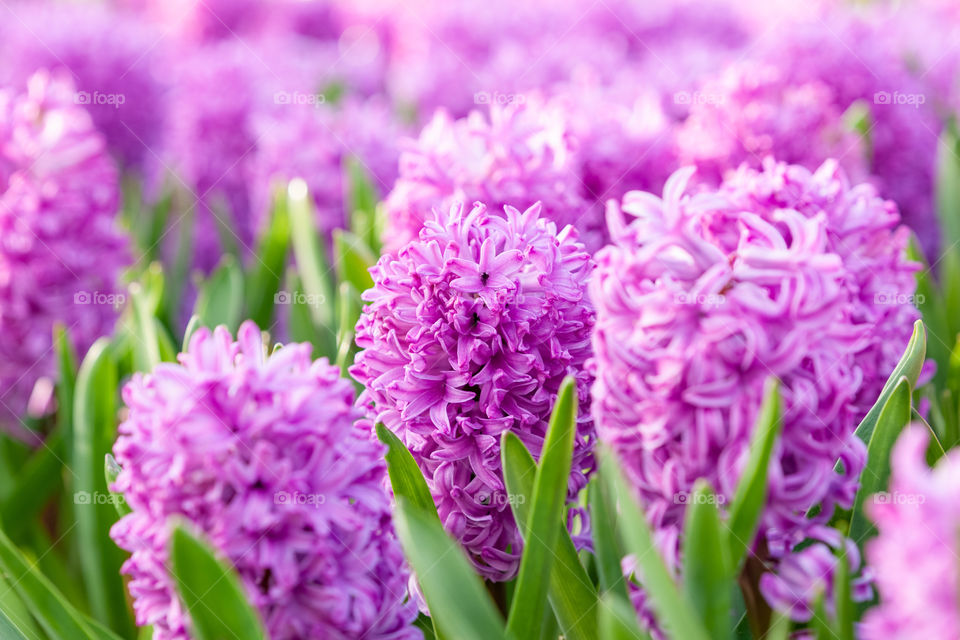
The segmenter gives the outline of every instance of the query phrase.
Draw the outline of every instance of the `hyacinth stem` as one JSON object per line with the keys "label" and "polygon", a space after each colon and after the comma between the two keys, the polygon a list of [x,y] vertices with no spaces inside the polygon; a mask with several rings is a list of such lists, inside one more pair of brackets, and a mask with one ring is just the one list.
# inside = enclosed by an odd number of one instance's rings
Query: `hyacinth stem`
{"label": "hyacinth stem", "polygon": [[488,592],[491,596],[500,613],[506,618],[509,612],[509,606],[506,588],[506,583],[498,582],[484,581]]}
{"label": "hyacinth stem", "polygon": [[[765,571],[764,563],[757,554],[751,553],[747,558],[738,580],[743,596],[746,607],[747,618],[753,638],[764,638],[771,624],[772,616],[772,610],[761,594],[759,585],[761,577]],[[761,542],[758,546],[763,548],[758,550],[765,551],[765,543]]]}

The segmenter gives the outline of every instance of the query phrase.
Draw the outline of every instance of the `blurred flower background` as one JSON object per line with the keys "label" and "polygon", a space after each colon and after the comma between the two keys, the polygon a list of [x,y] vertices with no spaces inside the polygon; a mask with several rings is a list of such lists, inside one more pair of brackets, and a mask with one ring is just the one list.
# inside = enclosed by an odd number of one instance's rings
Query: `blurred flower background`
{"label": "blurred flower background", "polygon": [[[667,580],[694,607],[710,638],[775,637],[960,638],[955,444],[960,443],[960,150],[960,10],[954,0],[558,0],[0,0],[0,638],[484,638],[698,638],[665,601],[656,569],[624,539],[625,501],[637,499]],[[469,597],[444,599],[409,544],[414,529],[426,540],[434,514],[467,558]],[[704,540],[696,497],[708,496],[718,521],[734,534],[719,605],[695,589],[708,582],[693,550]],[[606,496],[599,462],[607,452],[622,470],[629,494]],[[565,410],[572,423],[566,467],[548,459]],[[780,414],[762,431],[770,378],[776,379]],[[549,603],[525,610],[530,584],[550,583]],[[557,552],[534,527],[557,511]],[[563,591],[563,577],[589,583],[587,605]],[[544,544],[569,574],[536,564]],[[445,613],[480,598],[473,621]],[[488,604],[499,631],[478,631]],[[406,511],[409,501],[429,512],[425,524]],[[417,481],[399,482],[401,458]]]}

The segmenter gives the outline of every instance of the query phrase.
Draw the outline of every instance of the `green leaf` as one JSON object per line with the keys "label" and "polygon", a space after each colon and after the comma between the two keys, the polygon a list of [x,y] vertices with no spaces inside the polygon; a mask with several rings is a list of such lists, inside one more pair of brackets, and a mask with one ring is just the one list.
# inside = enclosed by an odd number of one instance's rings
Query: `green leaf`
{"label": "green leaf", "polygon": [[102,471],[102,462],[115,436],[116,420],[116,393],[118,378],[117,368],[111,357],[108,339],[100,338],[92,346],[84,359],[77,377],[74,411],[73,441],[71,462],[75,520],[77,524],[77,546],[82,575],[94,618],[129,636],[134,628],[125,608],[115,604],[126,599],[120,572],[125,555],[110,541],[109,530],[116,520],[116,508],[110,504],[112,498]]}
{"label": "green leaf", "polygon": [[376,263],[376,258],[370,249],[363,244],[363,240],[349,232],[337,229],[333,233],[335,256],[335,264],[339,280],[350,282],[359,293],[374,287],[373,279],[368,270]]}
{"label": "green leaf", "polygon": [[788,640],[791,627],[791,620],[786,616],[777,612],[773,612],[772,622],[764,640]]}
{"label": "green leaf", "polygon": [[815,602],[813,616],[810,622],[810,627],[814,632],[816,640],[832,640],[836,637],[831,627],[830,622],[826,613],[825,602],[825,593],[821,586],[821,589],[817,595]]}
{"label": "green leaf", "polygon": [[11,585],[44,631],[53,640],[119,640],[117,635],[95,632],[82,616],[63,596],[22,554],[4,533],[0,530],[0,569],[3,579]]}
{"label": "green leaf", "polygon": [[178,232],[176,256],[164,292],[164,314],[167,325],[171,327],[178,327],[181,317],[181,307],[184,297],[183,288],[189,279],[190,270],[194,260],[193,249],[193,240],[195,221],[194,207],[183,205],[186,210],[177,220]]}
{"label": "green leaf", "polygon": [[354,341],[355,337],[355,326],[362,312],[362,304],[359,294],[350,282],[341,282],[339,290],[339,302],[338,343],[336,363],[344,377],[350,378],[347,368],[353,364],[357,349]]}
{"label": "green leaf", "polygon": [[601,602],[600,615],[600,637],[604,640],[649,640],[650,636],[640,629],[636,612],[627,602],[611,592],[604,595]]}
{"label": "green leaf", "polygon": [[507,626],[509,634],[519,638],[534,637],[538,626],[543,617],[547,602],[547,593],[559,531],[564,522],[565,505],[575,437],[578,406],[576,379],[568,376],[561,385],[551,417],[538,470],[535,477],[532,502],[527,522],[520,529],[524,539],[524,545],[514,597],[511,603]]}
{"label": "green leaf", "polygon": [[76,383],[77,361],[76,355],[65,328],[58,323],[54,330],[54,343],[57,355],[58,371],[57,394],[57,423],[62,434],[68,434],[72,425],[72,413],[74,388]]}
{"label": "green leaf", "polygon": [[461,640],[502,640],[506,637],[501,619],[493,602],[461,549],[443,530],[432,505],[429,513],[398,494],[394,520],[397,533],[407,557],[417,576],[435,624],[446,637]]}
{"label": "green leaf", "polygon": [[838,560],[836,573],[834,579],[834,588],[836,615],[836,622],[837,640],[855,640],[855,619],[849,561],[843,544],[838,551]]}
{"label": "green leaf", "polygon": [[649,596],[651,606],[668,637],[686,640],[709,640],[709,636],[691,602],[680,590],[654,542],[653,533],[642,511],[632,495],[631,490],[617,465],[612,453],[601,447],[601,458],[600,473],[620,507],[621,523],[618,534],[627,550],[634,555],[641,583]]}
{"label": "green leaf", "polygon": [[922,320],[917,320],[910,340],[902,357],[886,382],[878,399],[857,428],[855,434],[866,443],[870,441],[881,411],[892,393],[895,386],[902,377],[906,377],[912,387],[916,386],[923,366],[926,350],[926,334]]}
{"label": "green leaf", "polygon": [[592,523],[606,523],[606,526],[592,526],[591,530],[593,539],[601,592],[614,594],[624,601],[628,601],[629,597],[626,583],[621,566],[621,561],[625,554],[616,536],[616,529],[619,525],[617,512],[612,497],[609,493],[607,484],[595,479],[588,485],[588,502]]}
{"label": "green leaf", "polygon": [[291,181],[287,190],[292,244],[298,272],[304,287],[304,292],[314,303],[309,306],[314,323],[329,330],[333,327],[334,319],[331,304],[334,292],[326,251],[315,227],[313,204],[305,182],[301,178]]}
{"label": "green leaf", "polygon": [[239,577],[233,568],[220,560],[209,545],[186,530],[182,524],[177,524],[172,533],[170,543],[170,555],[171,571],[179,595],[190,616],[192,634],[195,640],[266,640],[267,636],[259,616],[248,601]]}
{"label": "green leaf", "polygon": [[[108,488],[115,483],[121,470],[120,466],[112,455],[107,453],[104,458],[104,477]],[[126,502],[123,495],[115,492],[111,488],[110,494],[118,515],[122,517],[132,512],[132,510]]]}
{"label": "green leaf", "polygon": [[144,296],[144,291],[140,283],[132,283],[129,288],[133,315],[133,323],[131,329],[131,335],[133,340],[134,362],[137,371],[148,372],[152,371],[162,360],[157,327],[147,301]]}
{"label": "green leaf", "polygon": [[182,345],[182,351],[187,351],[190,340],[197,329],[201,326],[200,319],[197,315],[192,315],[185,330]]}
{"label": "green leaf", "polygon": [[[381,226],[377,211],[378,193],[368,173],[356,158],[350,156],[345,162],[350,184],[350,230],[358,237],[364,239],[366,245],[373,254],[379,254],[381,249],[380,240]],[[358,287],[359,292],[365,290]]]}
{"label": "green leaf", "polygon": [[942,132],[937,151],[936,184],[936,193],[937,211],[942,231],[942,245],[950,251],[960,243],[960,155],[960,141],[955,123],[950,123]]}
{"label": "green leaf", "polygon": [[[11,638],[19,638],[24,637],[33,640],[40,640],[44,637],[30,613],[11,583],[4,576],[0,574],[0,612],[4,620],[0,620],[0,637],[7,638],[9,632]],[[15,635],[9,631],[11,626],[21,635]]]}
{"label": "green leaf", "polygon": [[[549,599],[564,636],[567,640],[596,639],[598,595],[586,571],[580,562],[576,548],[564,523],[557,523],[559,539],[554,550],[554,562],[549,584]],[[537,467],[533,457],[515,434],[507,430],[502,437],[501,450],[505,483],[516,521],[525,523],[529,522],[531,510],[528,505],[533,494]]]}
{"label": "green leaf", "polygon": [[718,640],[731,637],[730,615],[732,604],[731,587],[735,578],[729,554],[729,546],[722,527],[716,496],[707,482],[701,479],[696,482],[687,509],[685,527],[683,533],[683,578],[686,595],[698,611],[711,638]]}
{"label": "green leaf", "polygon": [[201,325],[211,329],[224,324],[232,333],[236,332],[243,315],[243,298],[244,282],[242,272],[234,256],[226,255],[212,275],[200,286],[194,313],[199,319]]}
{"label": "green leaf", "polygon": [[781,400],[778,381],[770,378],[766,385],[764,397],[752,438],[747,462],[740,478],[731,504],[727,532],[728,546],[730,550],[731,565],[734,574],[738,573],[741,565],[749,551],[757,530],[767,495],[767,476],[770,460],[776,439],[782,426],[781,413]]}
{"label": "green leaf", "polygon": [[376,431],[379,441],[388,447],[385,457],[388,469],[388,473],[393,491],[397,497],[406,499],[409,503],[426,512],[432,512],[440,523],[432,496],[424,478],[412,455],[400,439],[391,431],[382,424],[376,424]]}
{"label": "green leaf", "polygon": [[12,537],[19,539],[61,485],[61,475],[65,463],[62,458],[64,454],[64,439],[59,426],[43,443],[27,461],[17,475],[16,483],[9,492],[0,505],[0,520],[5,531]]}
{"label": "green leaf", "polygon": [[247,282],[247,302],[248,316],[260,327],[269,327],[272,320],[276,297],[282,281],[290,243],[290,226],[285,189],[275,191],[270,221],[265,233],[261,236],[255,256],[256,260]]}
{"label": "green leaf", "polygon": [[897,438],[910,419],[912,407],[911,401],[912,391],[910,381],[903,375],[889,396],[881,411],[867,447],[867,461],[860,477],[860,487],[857,493],[852,513],[849,536],[861,546],[864,540],[874,534],[875,530],[865,514],[864,505],[865,500],[886,489],[890,474],[890,454]]}
{"label": "green leaf", "polygon": [[[432,514],[437,524],[442,528],[430,490],[422,474],[411,453],[403,443],[395,434],[382,424],[378,423],[375,428],[378,440],[388,448],[384,456],[387,466],[388,474],[393,492],[397,499],[405,499],[408,503],[428,516]],[[434,634],[438,640],[442,640],[444,635],[434,621]]]}
{"label": "green leaf", "polygon": [[[20,625],[16,624],[0,606],[0,636],[6,640],[26,640],[41,637],[37,635],[28,635],[20,629]],[[6,585],[0,585],[4,588],[7,588]]]}

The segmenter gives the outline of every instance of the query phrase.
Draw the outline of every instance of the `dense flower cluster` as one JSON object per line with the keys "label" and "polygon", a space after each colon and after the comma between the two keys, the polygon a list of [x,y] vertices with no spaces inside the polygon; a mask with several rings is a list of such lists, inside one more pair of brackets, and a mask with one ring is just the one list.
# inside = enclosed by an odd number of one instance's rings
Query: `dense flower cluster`
{"label": "dense flower cluster", "polygon": [[539,458],[555,396],[565,375],[577,377],[581,405],[569,491],[572,500],[585,485],[592,466],[593,425],[589,415],[589,376],[584,369],[595,315],[586,300],[585,283],[593,264],[570,226],[561,230],[540,216],[539,204],[521,212],[508,206],[500,216],[479,203],[469,210],[458,204],[436,214],[421,231],[420,238],[392,255],[385,255],[371,271],[376,285],[362,296],[368,303],[358,324],[356,342],[362,348],[350,373],[366,387],[360,398],[370,417],[396,432],[409,447],[425,475],[445,527],[464,545],[481,575],[493,580],[510,580],[517,571],[522,543],[501,476],[500,435],[507,430],[516,433],[535,456]]}
{"label": "dense flower cluster", "polygon": [[21,84],[38,69],[63,70],[76,83],[74,100],[89,110],[97,127],[106,138],[111,151],[127,166],[146,170],[154,161],[164,128],[167,89],[160,71],[167,61],[161,34],[143,22],[119,15],[99,5],[25,3],[0,10],[0,37],[4,42],[4,55],[0,65],[0,78],[4,83]]}
{"label": "dense flower cluster", "polygon": [[957,496],[960,489],[960,455],[955,451],[950,452],[931,470],[926,461],[926,452],[929,440],[926,426],[918,424],[907,428],[895,446],[892,456],[892,479],[888,493],[878,494],[868,501],[868,513],[876,524],[880,536],[867,543],[867,558],[875,572],[880,605],[867,612],[860,630],[863,640],[906,640],[914,638],[960,638],[960,616],[956,604],[960,595],[960,579],[956,559],[960,549],[957,533],[960,525]]}
{"label": "dense flower cluster", "polygon": [[358,424],[352,386],[324,359],[311,362],[309,345],[294,343],[267,357],[259,329],[249,321],[240,328],[236,343],[225,328],[197,330],[179,364],[160,364],[151,375],[136,375],[122,392],[129,411],[114,449],[122,469],[115,484],[132,510],[111,529],[113,540],[132,555],[124,566],[139,625],[153,625],[155,640],[188,639],[189,622],[165,568],[171,517],[180,516],[194,525],[237,568],[252,603],[259,609],[273,640],[312,638],[417,639],[422,634],[410,625],[417,612],[405,600],[407,575],[401,551],[392,531],[389,497],[384,490],[385,470],[381,448]]}
{"label": "dense flower cluster", "polygon": [[326,59],[313,57],[317,46],[304,40],[284,41],[269,39],[255,52],[243,41],[218,41],[198,49],[180,65],[175,84],[177,99],[171,111],[171,124],[166,142],[166,160],[189,195],[189,210],[193,215],[196,266],[210,270],[221,256],[224,236],[247,254],[254,246],[268,216],[271,188],[277,180],[305,177],[317,204],[318,226],[326,231],[343,225],[345,200],[341,177],[347,157],[356,157],[382,193],[388,190],[396,175],[397,141],[403,129],[380,99],[345,96],[342,104],[329,104],[322,90]]}
{"label": "dense flower cluster", "polygon": [[118,296],[120,271],[128,264],[127,242],[114,223],[119,206],[117,170],[106,149],[104,138],[95,131],[89,114],[74,101],[75,89],[67,78],[40,72],[30,77],[25,89],[0,89],[0,253],[0,405],[4,423],[14,422],[23,414],[34,383],[42,376],[52,375],[56,368],[51,343],[54,324],[63,323],[78,350],[85,350],[99,336],[111,332],[122,296]]}
{"label": "dense flower cluster", "polygon": [[849,175],[864,180],[869,174],[867,153],[859,136],[844,123],[842,111],[834,103],[832,91],[819,80],[796,84],[787,80],[778,66],[748,61],[727,68],[719,77],[710,80],[693,96],[690,114],[678,132],[677,141],[681,163],[697,165],[699,176],[717,185],[727,171],[731,172],[745,162],[756,168],[770,155],[779,161],[802,165],[812,170],[831,157],[840,161]]}
{"label": "dense flower cluster", "polygon": [[[684,194],[693,169],[680,170],[668,182],[662,199],[645,193],[630,193],[608,212],[614,244],[601,251],[590,291],[598,314],[593,340],[597,377],[593,389],[593,410],[600,436],[614,447],[645,504],[662,549],[674,560],[685,508],[683,497],[697,478],[706,478],[729,501],[743,466],[766,378],[780,378],[784,402],[783,431],[771,464],[768,501],[762,519],[760,538],[772,559],[780,558],[832,516],[835,506],[850,507],[866,448],[852,432],[877,395],[907,342],[916,310],[910,305],[915,267],[903,257],[909,231],[900,227],[896,205],[880,199],[870,185],[851,186],[833,161],[812,173],[803,167],[769,162],[759,171],[743,167],[717,190]],[[814,518],[806,514],[817,503],[823,507]],[[843,460],[843,474],[833,472],[837,459]]]}
{"label": "dense flower cluster", "polygon": [[937,143],[942,127],[925,87],[909,70],[906,58],[877,33],[878,26],[870,22],[841,15],[831,15],[808,23],[792,24],[779,30],[768,39],[763,59],[781,69],[790,83],[797,85],[817,82],[831,89],[833,107],[843,112],[853,107],[866,111],[865,139],[870,159],[869,166],[881,195],[896,202],[903,216],[904,223],[913,228],[929,256],[937,256],[938,236],[933,205],[934,186],[933,182]]}
{"label": "dense flower cluster", "polygon": [[395,251],[415,239],[434,209],[449,209],[452,203],[482,201],[497,212],[506,204],[527,207],[539,201],[544,216],[561,228],[566,225],[591,226],[590,212],[581,194],[575,148],[563,111],[533,99],[504,106],[494,104],[489,107],[489,118],[478,110],[457,121],[441,110],[400,156],[400,174],[384,205],[388,224],[384,237],[386,248]]}

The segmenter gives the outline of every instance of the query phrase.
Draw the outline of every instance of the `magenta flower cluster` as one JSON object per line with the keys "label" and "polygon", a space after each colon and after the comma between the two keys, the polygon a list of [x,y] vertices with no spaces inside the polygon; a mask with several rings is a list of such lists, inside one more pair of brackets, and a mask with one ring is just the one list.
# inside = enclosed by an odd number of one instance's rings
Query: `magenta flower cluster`
{"label": "magenta flower cluster", "polygon": [[173,518],[182,518],[200,532],[236,567],[251,601],[261,612],[272,640],[312,638],[416,640],[422,634],[409,625],[418,612],[406,599],[407,572],[401,550],[393,534],[381,447],[358,424],[353,389],[325,359],[312,361],[310,345],[292,343],[268,356],[258,328],[248,321],[240,328],[236,342],[225,328],[197,330],[177,364],[162,363],[149,375],[137,374],[122,392],[128,411],[113,452],[122,468],[113,489],[122,492],[132,512],[114,525],[110,536],[132,556],[124,565],[139,625],[153,625],[155,640],[189,639],[189,620],[177,597],[167,566],[167,542]]}
{"label": "magenta flower cluster", "polygon": [[384,255],[371,271],[376,285],[362,295],[367,304],[357,327],[358,355],[350,373],[366,387],[359,399],[371,418],[393,430],[410,448],[426,478],[445,528],[463,544],[481,575],[497,582],[511,579],[517,571],[522,544],[503,481],[500,459],[500,436],[508,430],[516,434],[536,458],[540,456],[549,419],[559,386],[565,375],[576,376],[581,404],[569,490],[571,501],[584,487],[593,464],[594,435],[587,396],[591,379],[583,367],[589,355],[594,313],[586,298],[585,283],[593,264],[570,226],[558,231],[554,223],[542,218],[539,203],[522,212],[507,205],[501,215],[478,203],[469,209],[457,204],[428,220],[418,239],[393,254]]}
{"label": "magenta flower cluster", "polygon": [[[896,207],[867,185],[851,186],[835,162],[827,162],[814,173],[800,166],[766,162],[760,171],[743,167],[718,189],[686,193],[693,169],[680,170],[669,179],[662,199],[646,193],[633,192],[608,210],[614,244],[601,251],[589,291],[598,313],[593,339],[596,361],[593,410],[599,433],[617,452],[645,505],[662,551],[675,560],[686,502],[683,498],[697,478],[705,478],[729,501],[745,462],[766,378],[780,378],[784,403],[782,432],[769,471],[769,493],[759,538],[774,564],[831,517],[836,507],[850,508],[865,457],[865,446],[852,432],[876,397],[907,343],[916,311],[911,303],[916,266],[903,257],[909,232],[900,225]],[[808,514],[814,505],[821,507],[816,517]],[[839,458],[844,472],[833,471]]]}
{"label": "magenta flower cluster", "polygon": [[[53,328],[58,323],[65,327],[78,350],[86,350],[97,337],[111,332],[121,302],[118,275],[129,262],[128,243],[115,224],[119,203],[119,179],[103,138],[95,129],[88,113],[75,102],[75,89],[68,79],[41,71],[31,76],[25,86],[0,90],[0,278],[0,413],[6,426],[16,425],[25,411],[35,383],[42,377],[55,375],[56,365],[52,345]],[[49,407],[41,393],[32,409],[40,413]]]}
{"label": "magenta flower cluster", "polygon": [[591,214],[581,193],[582,189],[577,170],[576,148],[562,110],[545,104],[540,98],[532,98],[506,105],[491,104],[488,115],[476,110],[466,117],[455,121],[446,111],[439,111],[426,126],[416,141],[411,141],[400,157],[400,175],[384,204],[388,224],[384,237],[386,248],[396,251],[415,239],[435,208],[445,210],[455,203],[483,202],[496,212],[508,204],[523,208],[540,201],[542,214],[561,228],[567,224],[582,225]]}
{"label": "magenta flower cluster", "polygon": [[867,543],[867,558],[874,571],[880,604],[868,611],[860,628],[860,636],[865,640],[906,640],[914,638],[960,638],[960,613],[956,604],[960,595],[960,573],[957,568],[957,558],[960,551],[957,534],[960,524],[957,496],[960,489],[960,455],[955,451],[948,452],[931,470],[926,461],[926,453],[930,440],[927,425],[916,424],[907,428],[898,441],[892,455],[892,479],[888,491],[867,499],[868,514],[876,524],[880,535]]}

